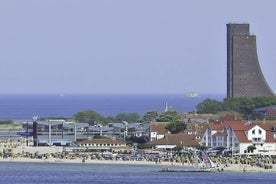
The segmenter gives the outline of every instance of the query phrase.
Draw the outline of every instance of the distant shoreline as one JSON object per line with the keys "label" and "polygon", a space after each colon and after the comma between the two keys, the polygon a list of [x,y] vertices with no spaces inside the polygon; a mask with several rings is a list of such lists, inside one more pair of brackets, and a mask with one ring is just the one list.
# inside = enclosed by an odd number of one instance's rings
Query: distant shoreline
{"label": "distant shoreline", "polygon": [[201,102],[205,98],[210,98],[218,100],[221,100],[226,96],[222,94],[218,95],[214,94],[207,95],[201,94],[201,98],[187,98],[184,93],[182,94],[117,94],[111,95],[107,94],[93,95],[70,95],[64,94],[61,97],[60,94],[52,95],[34,94],[36,95],[26,94],[0,95],[0,120],[27,120],[32,121],[33,116],[38,116],[39,118],[60,117],[68,118],[79,112],[86,110],[93,110],[105,117],[111,116],[115,116],[119,113],[135,113],[142,115],[149,111],[154,110],[162,112],[165,108],[165,102],[175,110],[180,113],[185,113],[194,111],[196,105]]}

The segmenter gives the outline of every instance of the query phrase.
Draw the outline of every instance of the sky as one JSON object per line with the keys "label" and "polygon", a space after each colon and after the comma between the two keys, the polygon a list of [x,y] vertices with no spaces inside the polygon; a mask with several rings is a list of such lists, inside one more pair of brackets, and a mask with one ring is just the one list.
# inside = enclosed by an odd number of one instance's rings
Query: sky
{"label": "sky", "polygon": [[256,35],[259,62],[265,78],[272,90],[276,92],[276,59],[275,55],[276,45],[276,26],[275,22],[276,12],[276,0],[261,1],[257,0],[233,0],[229,1],[213,0],[204,1],[198,0],[74,0],[0,0],[0,94],[156,94],[183,94],[194,91],[203,94],[226,94],[226,23],[250,23],[250,33]]}

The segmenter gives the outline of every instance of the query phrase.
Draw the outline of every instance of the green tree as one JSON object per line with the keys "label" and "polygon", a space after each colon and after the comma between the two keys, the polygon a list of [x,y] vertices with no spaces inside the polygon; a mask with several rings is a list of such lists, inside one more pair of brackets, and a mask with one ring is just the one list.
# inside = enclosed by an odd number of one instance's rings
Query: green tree
{"label": "green tree", "polygon": [[207,147],[202,145],[197,145],[196,148],[197,149],[202,151],[207,150]]}
{"label": "green tree", "polygon": [[96,112],[92,110],[84,110],[86,111],[79,112],[74,115],[74,119],[76,122],[83,123],[90,123],[103,124],[103,125],[107,124],[107,122],[105,118]]}
{"label": "green tree", "polygon": [[274,105],[276,105],[276,97],[258,97],[250,98],[240,97],[236,97],[234,98],[226,98],[221,102],[211,99],[207,99],[201,102],[196,106],[197,108],[197,112],[200,113],[209,113],[216,114],[220,112],[235,112],[242,115],[243,118],[254,118],[259,116],[252,111],[256,108],[264,107]]}
{"label": "green tree", "polygon": [[155,110],[151,110],[153,111],[149,111],[145,113],[142,119],[144,121],[155,121],[159,115],[159,113]]}
{"label": "green tree", "polygon": [[145,149],[150,148],[152,147],[144,143],[138,143],[137,145],[137,149]]}
{"label": "green tree", "polygon": [[200,103],[196,106],[198,114],[199,113],[209,113],[213,114],[222,110],[222,102],[220,102],[216,100],[210,99],[209,98]]}
{"label": "green tree", "polygon": [[168,111],[166,111],[161,113],[157,118],[156,121],[161,122],[170,122],[177,121],[181,119],[181,117],[176,111],[172,110]]}
{"label": "green tree", "polygon": [[131,123],[135,122],[139,122],[140,118],[140,116],[136,113],[120,113],[116,115],[115,118],[116,122],[121,122],[125,121]]}
{"label": "green tree", "polygon": [[12,124],[15,123],[11,120],[2,120],[1,119],[0,124]]}
{"label": "green tree", "polygon": [[171,123],[167,124],[165,128],[173,134],[179,133],[180,132],[186,129],[186,125],[187,126],[185,122],[178,120],[177,121],[169,122]]}
{"label": "green tree", "polygon": [[106,122],[108,123],[112,123],[116,122],[116,120],[113,116],[110,116],[106,117]]}
{"label": "green tree", "polygon": [[253,151],[257,148],[253,145],[251,145],[247,147],[248,154],[249,153],[253,153]]}

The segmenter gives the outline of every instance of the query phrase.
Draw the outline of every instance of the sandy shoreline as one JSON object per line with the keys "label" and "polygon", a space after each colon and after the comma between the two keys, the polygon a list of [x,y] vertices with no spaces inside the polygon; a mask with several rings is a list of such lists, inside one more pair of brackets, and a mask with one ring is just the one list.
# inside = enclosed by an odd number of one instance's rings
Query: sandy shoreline
{"label": "sandy shoreline", "polygon": [[[16,162],[37,163],[61,163],[92,164],[112,164],[131,165],[160,166],[160,170],[162,168],[168,168],[172,169],[176,166],[179,168],[183,167],[183,169],[192,168],[194,167],[190,165],[174,162],[164,162],[158,163],[146,161],[133,161],[111,160],[85,160],[85,162],[83,162],[81,158],[73,159],[57,159],[53,158],[45,159],[39,159],[23,158],[19,157],[21,158],[0,158],[0,163],[3,162]],[[219,168],[219,170],[223,169],[222,173],[223,172],[227,172],[246,173],[276,173],[276,164],[273,164],[271,169],[266,169],[262,167],[248,165],[246,164],[230,164],[226,166],[222,165],[217,168],[214,169],[215,172]]]}

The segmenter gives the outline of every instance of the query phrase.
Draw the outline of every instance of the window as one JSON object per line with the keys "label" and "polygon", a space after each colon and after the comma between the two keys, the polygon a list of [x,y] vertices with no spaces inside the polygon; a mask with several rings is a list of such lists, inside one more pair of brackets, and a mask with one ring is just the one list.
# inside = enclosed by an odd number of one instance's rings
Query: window
{"label": "window", "polygon": [[262,130],[259,129],[259,134],[262,134]]}
{"label": "window", "polygon": [[252,134],[255,135],[255,130],[252,130]]}

